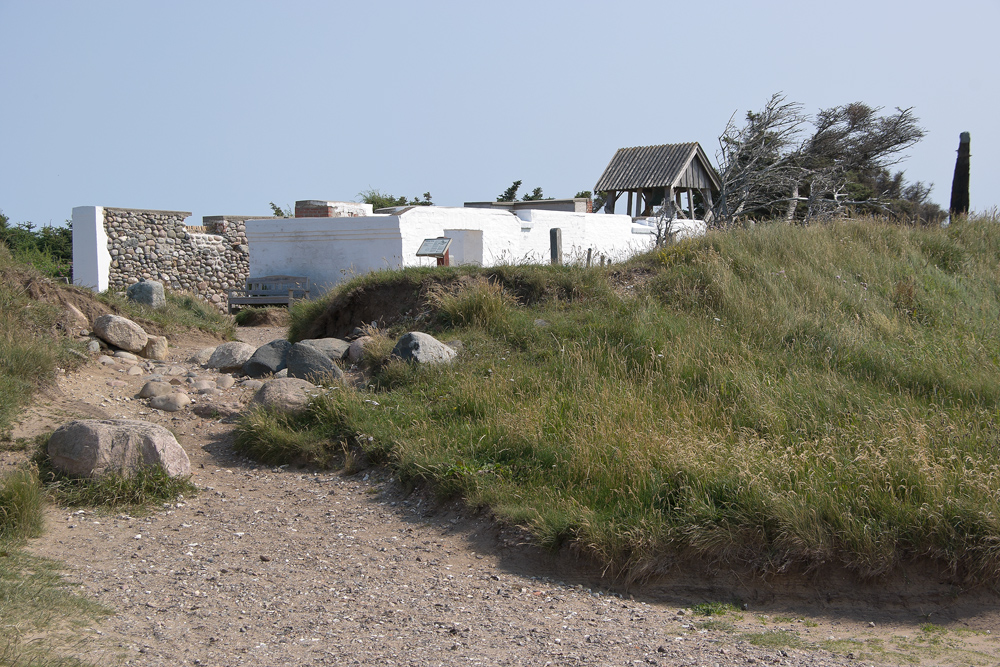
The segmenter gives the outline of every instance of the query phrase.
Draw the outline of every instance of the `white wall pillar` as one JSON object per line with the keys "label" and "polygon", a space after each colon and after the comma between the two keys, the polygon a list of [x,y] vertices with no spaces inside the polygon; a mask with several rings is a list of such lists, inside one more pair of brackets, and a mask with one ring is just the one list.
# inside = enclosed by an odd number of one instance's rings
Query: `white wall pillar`
{"label": "white wall pillar", "polygon": [[79,206],[72,209],[73,255],[73,272],[74,284],[90,288],[99,292],[108,289],[111,257],[108,247],[108,239],[104,223],[104,208],[99,206]]}

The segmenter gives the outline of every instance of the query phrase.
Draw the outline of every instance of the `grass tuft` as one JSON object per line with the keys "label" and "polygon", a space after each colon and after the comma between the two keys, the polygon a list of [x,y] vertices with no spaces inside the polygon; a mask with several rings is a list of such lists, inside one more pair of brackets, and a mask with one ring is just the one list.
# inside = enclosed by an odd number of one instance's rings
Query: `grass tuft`
{"label": "grass tuft", "polygon": [[195,495],[199,489],[188,478],[171,476],[160,466],[144,466],[131,473],[108,472],[98,478],[88,478],[69,475],[53,467],[47,453],[48,435],[36,437],[33,463],[38,467],[38,477],[45,492],[55,502],[64,506],[85,506],[113,510],[123,509],[135,513],[147,510],[153,505],[175,501],[178,497]]}

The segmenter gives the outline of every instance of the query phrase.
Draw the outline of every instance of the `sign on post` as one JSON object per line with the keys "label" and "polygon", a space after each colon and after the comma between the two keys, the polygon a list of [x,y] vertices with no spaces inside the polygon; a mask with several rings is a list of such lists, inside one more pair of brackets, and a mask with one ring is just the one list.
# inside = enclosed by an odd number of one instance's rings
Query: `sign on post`
{"label": "sign on post", "polygon": [[425,239],[422,243],[416,254],[419,257],[436,257],[438,266],[449,266],[449,250],[452,240],[450,237],[436,237],[438,238]]}

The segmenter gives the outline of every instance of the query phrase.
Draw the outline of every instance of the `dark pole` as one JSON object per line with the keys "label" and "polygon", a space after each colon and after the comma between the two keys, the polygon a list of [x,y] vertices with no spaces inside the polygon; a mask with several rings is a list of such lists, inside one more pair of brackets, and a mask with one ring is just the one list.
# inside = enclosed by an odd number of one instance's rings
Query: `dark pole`
{"label": "dark pole", "polygon": [[953,218],[957,216],[967,216],[970,208],[969,182],[970,176],[970,132],[961,132],[960,141],[953,180],[950,207],[950,212]]}

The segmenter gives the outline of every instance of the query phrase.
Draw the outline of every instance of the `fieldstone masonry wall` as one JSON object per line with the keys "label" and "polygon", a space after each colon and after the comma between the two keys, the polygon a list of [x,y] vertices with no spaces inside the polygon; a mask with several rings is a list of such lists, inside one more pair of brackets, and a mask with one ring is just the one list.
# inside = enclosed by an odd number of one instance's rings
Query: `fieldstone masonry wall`
{"label": "fieldstone masonry wall", "polygon": [[245,233],[245,219],[260,219],[267,216],[212,216],[204,218],[204,233],[192,231],[183,221],[192,214],[186,212],[112,208],[104,208],[104,223],[111,260],[108,289],[121,290],[142,279],[158,280],[171,289],[190,291],[221,307],[225,307],[228,290],[245,284],[249,269],[249,250]]}

